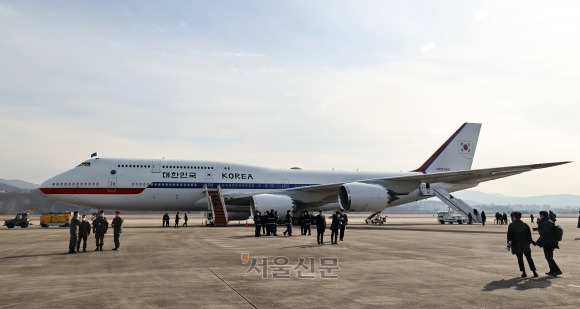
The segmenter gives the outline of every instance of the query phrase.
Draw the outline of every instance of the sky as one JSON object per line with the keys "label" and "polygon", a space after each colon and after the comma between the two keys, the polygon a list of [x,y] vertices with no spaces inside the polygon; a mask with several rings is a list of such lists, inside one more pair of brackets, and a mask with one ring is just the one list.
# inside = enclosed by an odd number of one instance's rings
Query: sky
{"label": "sky", "polygon": [[578,194],[580,179],[580,120],[580,25],[578,1],[179,1],[6,1],[0,3],[0,177],[39,183],[86,160],[95,151],[102,157],[187,159],[225,161],[276,168],[298,167],[317,170],[408,171],[419,167],[463,122],[483,123],[472,169],[560,161],[577,161],[570,164],[480,184],[476,190],[515,196],[532,196],[550,194]]}

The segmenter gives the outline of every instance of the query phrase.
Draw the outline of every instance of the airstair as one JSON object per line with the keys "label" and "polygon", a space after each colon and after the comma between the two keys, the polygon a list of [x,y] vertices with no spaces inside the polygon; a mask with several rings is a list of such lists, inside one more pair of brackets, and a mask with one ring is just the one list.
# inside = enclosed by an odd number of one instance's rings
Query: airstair
{"label": "airstair", "polygon": [[208,189],[207,184],[204,188],[206,195],[208,199],[208,209],[212,215],[211,221],[212,221],[214,226],[219,227],[224,227],[228,226],[228,215],[221,189],[221,188],[218,184],[217,189],[209,188]]}
{"label": "airstair", "polygon": [[421,195],[436,196],[447,205],[451,208],[456,211],[467,219],[469,218],[469,214],[471,214],[472,222],[478,223],[482,223],[480,212],[470,206],[466,203],[460,199],[456,198],[444,189],[438,186],[434,187],[422,182],[420,189]]}

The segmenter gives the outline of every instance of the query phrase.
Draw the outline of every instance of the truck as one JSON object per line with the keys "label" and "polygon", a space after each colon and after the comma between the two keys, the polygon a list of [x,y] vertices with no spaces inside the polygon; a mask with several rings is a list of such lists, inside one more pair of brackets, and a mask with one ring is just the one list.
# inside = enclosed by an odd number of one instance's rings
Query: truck
{"label": "truck", "polygon": [[440,224],[444,224],[447,223],[451,224],[455,223],[462,224],[466,222],[465,218],[461,216],[457,216],[453,214],[453,210],[450,208],[446,211],[439,211],[438,214],[437,219]]}
{"label": "truck", "polygon": [[4,223],[4,225],[8,227],[9,228],[14,228],[15,226],[19,226],[22,228],[26,228],[30,225],[31,225],[30,221],[30,217],[29,213],[18,213],[14,219],[6,219]]}
{"label": "truck", "polygon": [[40,219],[40,225],[45,228],[50,227],[48,226],[69,227],[70,225],[70,221],[72,217],[73,216],[71,212],[58,213],[54,213],[50,212],[52,213],[42,213]]}

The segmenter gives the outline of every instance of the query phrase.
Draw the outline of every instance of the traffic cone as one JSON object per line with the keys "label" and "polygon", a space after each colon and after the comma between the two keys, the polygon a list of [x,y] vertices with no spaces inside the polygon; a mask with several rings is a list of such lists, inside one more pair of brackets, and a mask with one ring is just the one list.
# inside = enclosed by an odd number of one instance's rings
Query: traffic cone
{"label": "traffic cone", "polygon": [[204,220],[202,220],[202,222],[201,226],[204,226],[205,224]]}
{"label": "traffic cone", "polygon": [[245,228],[246,227],[248,227],[248,221],[246,220]]}

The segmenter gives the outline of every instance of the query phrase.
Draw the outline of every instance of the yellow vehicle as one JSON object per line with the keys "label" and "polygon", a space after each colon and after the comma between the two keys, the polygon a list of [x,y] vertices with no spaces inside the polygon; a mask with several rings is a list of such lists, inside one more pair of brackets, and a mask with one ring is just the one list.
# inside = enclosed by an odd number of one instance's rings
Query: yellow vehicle
{"label": "yellow vehicle", "polygon": [[40,220],[40,224],[41,226],[46,228],[50,226],[69,227],[70,225],[70,221],[72,217],[73,216],[71,212],[66,212],[62,213],[45,213],[41,214]]}

